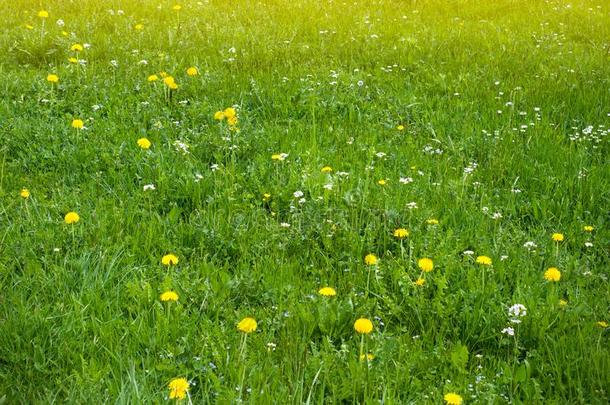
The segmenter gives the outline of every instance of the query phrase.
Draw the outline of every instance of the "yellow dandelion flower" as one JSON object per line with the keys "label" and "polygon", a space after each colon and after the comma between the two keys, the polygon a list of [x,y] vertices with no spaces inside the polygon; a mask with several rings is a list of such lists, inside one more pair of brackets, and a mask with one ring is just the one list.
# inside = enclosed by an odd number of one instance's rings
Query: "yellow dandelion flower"
{"label": "yellow dandelion flower", "polygon": [[386,185],[387,184],[387,180],[383,179],[381,179],[377,181],[378,184],[382,186]]}
{"label": "yellow dandelion flower", "polygon": [[180,400],[185,398],[186,394],[189,389],[189,385],[188,381],[184,378],[176,378],[172,379],[168,385],[168,387],[170,390],[169,399],[175,399]]}
{"label": "yellow dandelion flower", "polygon": [[237,329],[242,332],[248,334],[253,332],[256,331],[257,327],[257,322],[254,318],[248,317],[247,317],[243,319],[237,324]]}
{"label": "yellow dandelion flower", "polygon": [[40,10],[37,14],[38,17],[42,19],[45,19],[49,17],[49,15],[48,11],[44,10]]}
{"label": "yellow dandelion flower", "polygon": [[235,117],[237,114],[236,109],[232,107],[227,107],[223,112],[224,116],[227,118]]}
{"label": "yellow dandelion flower", "polygon": [[553,282],[557,282],[560,280],[561,276],[561,272],[555,267],[551,267],[546,270],[544,274],[544,278],[548,281]]}
{"label": "yellow dandelion flower", "polygon": [[159,80],[159,78],[156,74],[152,74],[147,77],[147,81],[150,82],[154,82]]}
{"label": "yellow dandelion flower", "polygon": [[423,271],[426,272],[430,272],[432,271],[434,267],[433,260],[429,258],[420,258],[417,263],[419,268]]}
{"label": "yellow dandelion flower", "polygon": [[172,301],[173,302],[177,301],[179,298],[178,294],[176,292],[172,291],[166,291],[160,295],[160,300],[164,302]]}
{"label": "yellow dandelion flower", "polygon": [[54,74],[48,74],[47,78],[46,80],[51,83],[57,83],[59,82],[59,78],[58,75]]}
{"label": "yellow dandelion flower", "polygon": [[28,199],[30,196],[30,191],[26,188],[21,189],[21,190],[19,195],[24,199]]}
{"label": "yellow dandelion flower", "polygon": [[475,261],[478,264],[489,266],[492,264],[492,260],[490,257],[486,256],[478,256]]}
{"label": "yellow dandelion flower", "polygon": [[61,34],[64,36],[68,36],[69,35],[67,31],[61,31]]}
{"label": "yellow dandelion flower", "polygon": [[426,223],[429,225],[438,225],[439,223],[439,221],[437,219],[431,218],[427,220],[426,219]]}
{"label": "yellow dandelion flower", "polygon": [[272,154],[271,159],[275,161],[284,161],[288,156],[288,154],[284,153],[281,153],[277,154]]}
{"label": "yellow dandelion flower", "polygon": [[179,4],[174,5],[172,8],[174,11],[180,11],[182,8],[183,7]]}
{"label": "yellow dandelion flower", "polygon": [[336,296],[336,291],[334,288],[330,287],[323,287],[317,292],[321,295],[327,297]]}
{"label": "yellow dandelion flower", "polygon": [[[159,73],[160,77],[163,78],[169,77],[168,76],[167,72],[163,71],[162,71],[160,72]],[[159,56],[162,57],[162,55]]]}
{"label": "yellow dandelion flower", "polygon": [[369,361],[369,362],[374,360],[375,359],[375,355],[371,353],[367,353],[366,355],[363,353],[359,355],[359,359],[361,362],[366,360]]}
{"label": "yellow dandelion flower", "polygon": [[149,149],[151,146],[151,141],[148,139],[144,137],[137,140],[137,144],[140,148],[145,149]]}
{"label": "yellow dandelion flower", "polygon": [[587,225],[583,227],[583,231],[588,232],[592,232],[594,229],[594,227],[590,225]]}
{"label": "yellow dandelion flower", "polygon": [[238,120],[236,115],[231,117],[227,117],[227,122],[230,126],[234,126],[237,125]]}
{"label": "yellow dandelion flower", "polygon": [[162,257],[161,262],[163,265],[168,266],[177,265],[179,261],[178,257],[176,255],[169,253],[171,254],[167,254]]}
{"label": "yellow dandelion flower", "polygon": [[378,263],[378,259],[376,255],[371,253],[370,253],[366,255],[364,259],[365,264],[371,266],[375,265]]}
{"label": "yellow dandelion flower", "polygon": [[193,77],[193,76],[197,76],[199,73],[197,68],[195,67],[189,67],[186,71],[187,75]]}
{"label": "yellow dandelion flower", "polygon": [[70,48],[70,50],[75,52],[79,52],[83,51],[84,48],[83,45],[76,43],[77,44],[73,44]]}
{"label": "yellow dandelion flower", "polygon": [[139,23],[134,26],[134,28],[135,30],[140,31],[144,29],[144,25],[140,23]]}
{"label": "yellow dandelion flower", "polygon": [[409,231],[403,228],[397,228],[399,229],[395,229],[393,233],[393,236],[399,239],[403,239],[409,236]]}
{"label": "yellow dandelion flower", "polygon": [[420,286],[420,287],[425,285],[425,279],[421,278],[418,278],[414,283],[414,285],[419,286]]}
{"label": "yellow dandelion flower", "polygon": [[269,193],[264,193],[262,198],[264,202],[268,202],[271,198],[271,194]]}
{"label": "yellow dandelion flower", "polygon": [[357,333],[362,334],[370,334],[373,330],[373,326],[372,322],[368,319],[364,318],[360,318],[355,321],[354,325],[354,329]]}
{"label": "yellow dandelion flower", "polygon": [[404,125],[400,124],[402,125],[399,125],[395,128],[399,131],[403,131],[405,129]]}
{"label": "yellow dandelion flower", "polygon": [[444,395],[444,401],[445,401],[447,405],[461,405],[463,400],[461,396],[456,393],[451,392]]}
{"label": "yellow dandelion flower", "polygon": [[217,111],[216,113],[215,111],[214,118],[216,120],[221,121],[225,119],[225,116],[223,111]]}
{"label": "yellow dandelion flower", "polygon": [[84,128],[84,122],[80,119],[73,119],[73,120],[71,124],[72,127],[79,130]]}
{"label": "yellow dandelion flower", "polygon": [[64,220],[66,224],[73,224],[77,223],[80,219],[80,216],[75,212],[69,212],[65,215]]}
{"label": "yellow dandelion flower", "polygon": [[598,324],[596,325],[602,328],[608,328],[610,325],[608,322],[604,321],[599,321],[595,324]]}
{"label": "yellow dandelion flower", "polygon": [[564,235],[561,233],[553,233],[551,237],[553,241],[558,242],[560,242],[564,240]]}
{"label": "yellow dandelion flower", "polygon": [[76,64],[78,63],[78,59],[74,57],[69,57],[68,60],[68,62],[72,64]]}
{"label": "yellow dandelion flower", "polygon": [[334,170],[329,166],[324,166],[323,168],[322,166],[321,172],[324,173],[330,173]]}
{"label": "yellow dandelion flower", "polygon": [[564,308],[568,305],[568,301],[564,300],[565,299],[561,299],[560,298],[559,303],[560,308]]}
{"label": "yellow dandelion flower", "polygon": [[163,78],[163,81],[166,86],[171,89],[177,89],[177,85],[174,78],[171,76],[167,76]]}

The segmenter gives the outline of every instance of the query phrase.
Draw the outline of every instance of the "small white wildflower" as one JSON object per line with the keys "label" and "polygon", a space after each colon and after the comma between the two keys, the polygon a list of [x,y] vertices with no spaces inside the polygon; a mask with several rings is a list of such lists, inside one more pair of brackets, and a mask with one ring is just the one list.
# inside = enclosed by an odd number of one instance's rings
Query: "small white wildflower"
{"label": "small white wildflower", "polygon": [[289,223],[283,222],[279,224],[281,225],[280,226],[284,228],[289,228],[291,225]]}
{"label": "small white wildflower", "polygon": [[418,207],[416,202],[410,202],[406,204],[406,207],[409,209],[417,209]]}
{"label": "small white wildflower", "polygon": [[474,251],[470,250],[466,250],[461,254],[465,255],[470,256],[474,255]]}
{"label": "small white wildflower", "polygon": [[293,195],[295,198],[299,198],[303,197],[304,193],[302,191],[298,190],[294,192]]}
{"label": "small white wildflower", "polygon": [[57,26],[62,27],[65,25],[64,20],[60,19],[59,18],[56,22]]}
{"label": "small white wildflower", "polygon": [[502,329],[501,333],[505,334],[509,336],[514,336],[515,332],[513,328],[511,327],[507,327],[503,329]]}
{"label": "small white wildflower", "polygon": [[523,246],[528,249],[536,249],[537,247],[536,243],[532,241],[526,241]]}
{"label": "small white wildflower", "polygon": [[413,179],[410,177],[400,177],[399,182],[402,184],[408,184],[413,182]]}
{"label": "small white wildflower", "polygon": [[154,184],[148,184],[143,186],[143,191],[156,190],[156,188]]}
{"label": "small white wildflower", "polygon": [[331,183],[327,183],[329,184],[325,184],[323,187],[324,189],[329,190],[329,191],[333,189],[333,184]]}
{"label": "small white wildflower", "polygon": [[510,307],[509,306],[508,312],[509,316],[518,317],[522,317],[527,315],[527,310],[525,306],[521,304],[515,304]]}

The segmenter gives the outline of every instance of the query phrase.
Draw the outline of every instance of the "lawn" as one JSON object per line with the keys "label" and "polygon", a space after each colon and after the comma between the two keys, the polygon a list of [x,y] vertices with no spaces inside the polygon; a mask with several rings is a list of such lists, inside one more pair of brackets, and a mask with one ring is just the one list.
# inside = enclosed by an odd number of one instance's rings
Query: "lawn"
{"label": "lawn", "polygon": [[2,5],[0,30],[0,403],[215,403],[608,404],[610,396],[610,6],[606,0],[237,0],[230,2],[215,0],[14,0]]}

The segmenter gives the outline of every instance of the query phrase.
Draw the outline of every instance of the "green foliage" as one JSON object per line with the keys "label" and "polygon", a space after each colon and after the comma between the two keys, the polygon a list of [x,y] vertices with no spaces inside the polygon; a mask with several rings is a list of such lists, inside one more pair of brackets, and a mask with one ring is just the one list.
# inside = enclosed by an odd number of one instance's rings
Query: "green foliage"
{"label": "green foliage", "polygon": [[[522,0],[318,1],[183,0],[179,12],[169,0],[42,1],[6,1],[0,19],[0,137],[0,403],[164,403],[171,378],[188,378],[192,403],[441,403],[446,392],[459,393],[466,403],[608,403],[610,374],[610,309],[608,208],[610,204],[610,122],[609,5],[603,0]],[[352,327],[360,316],[372,320],[375,330],[362,338]],[[246,337],[235,328],[243,317],[255,317],[258,329]],[[213,115],[229,107],[237,108],[236,128]],[[434,271],[423,273],[416,263],[422,256],[434,260]],[[545,281],[544,271],[551,266],[561,270],[560,282]],[[160,259],[170,252],[180,259],[176,266],[163,266]],[[78,224],[64,224],[64,215],[73,210],[81,216]],[[169,91],[160,72],[173,76],[179,88]],[[371,252],[379,258],[378,266],[366,266],[362,259]],[[161,293],[176,291],[178,302],[161,302]],[[401,241],[392,235],[395,228],[408,228],[409,236]],[[514,303],[528,309],[525,316],[509,314]],[[320,287],[334,287],[337,296],[320,296]],[[475,263],[480,254],[492,258],[490,267]],[[85,130],[71,128],[73,118],[83,119]],[[137,145],[144,136],[153,144],[147,151]],[[566,235],[563,243],[550,240],[554,231]],[[37,17],[40,6],[49,12],[48,20]],[[45,80],[50,73],[60,76],[56,85]],[[72,44],[84,44],[83,52],[70,51]],[[196,67],[199,75],[187,76],[188,67]]]}

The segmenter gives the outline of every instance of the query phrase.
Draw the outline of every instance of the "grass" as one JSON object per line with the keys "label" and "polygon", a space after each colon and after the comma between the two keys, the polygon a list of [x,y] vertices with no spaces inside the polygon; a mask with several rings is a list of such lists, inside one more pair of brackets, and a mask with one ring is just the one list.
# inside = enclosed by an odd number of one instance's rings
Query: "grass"
{"label": "grass", "polygon": [[[610,167],[608,134],[610,116],[609,5],[603,0],[389,1],[182,1],[178,11],[170,1],[44,1],[39,6],[20,0],[8,3],[0,19],[0,93],[0,281],[0,403],[161,403],[169,399],[168,382],[182,376],[191,384],[186,402],[311,403],[441,403],[448,392],[458,393],[466,403],[607,403],[610,398],[610,328],[609,246]],[[232,105],[237,111],[239,132],[213,114]],[[235,327],[244,316],[257,319],[257,330],[247,336]],[[358,335],[352,326],[360,316],[373,321],[371,335]],[[163,71],[175,78],[177,90],[146,78]],[[435,269],[424,274],[416,263],[422,257],[432,258]],[[179,257],[177,266],[164,266],[160,259],[169,252]],[[544,280],[549,266],[561,270],[559,282]],[[177,291],[178,302],[160,302],[160,293]],[[336,289],[336,297],[322,297],[317,291],[326,285]],[[513,304],[525,305],[526,316],[510,316]],[[377,265],[367,266],[363,259],[369,252],[380,258]],[[81,220],[68,226],[63,219],[72,210]],[[397,227],[409,230],[404,241],[392,236]],[[144,136],[153,143],[144,151],[135,142]],[[491,267],[474,263],[482,255],[492,258]],[[82,131],[70,127],[75,117],[85,121]],[[551,240],[553,232],[566,235],[562,243]],[[81,53],[69,50],[75,44],[88,44]],[[58,74],[59,83],[47,83],[47,74]],[[369,362],[358,359],[364,352],[375,355]],[[191,65],[199,70],[195,77],[185,74]],[[49,18],[36,17],[40,9],[48,10]]]}

